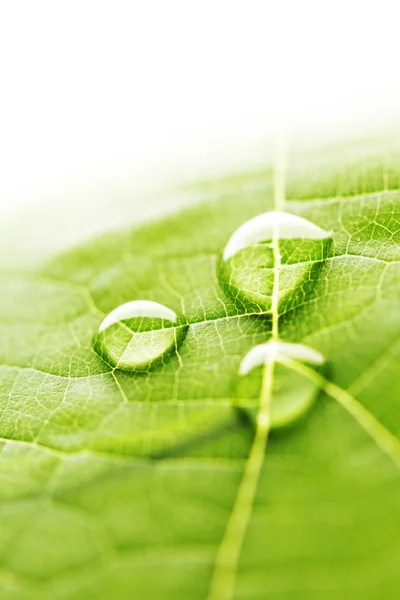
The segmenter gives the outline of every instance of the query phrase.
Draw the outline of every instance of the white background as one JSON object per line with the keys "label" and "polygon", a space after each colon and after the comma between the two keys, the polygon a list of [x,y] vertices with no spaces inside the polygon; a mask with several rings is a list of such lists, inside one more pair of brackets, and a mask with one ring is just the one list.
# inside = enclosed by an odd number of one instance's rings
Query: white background
{"label": "white background", "polygon": [[[400,111],[400,13],[397,2],[336,1],[172,0],[46,2],[14,0],[0,3],[0,231],[14,232],[14,246],[30,246],[32,256],[40,246],[64,245],[106,228],[154,214],[155,208],[134,200],[136,189],[161,187],[167,182],[238,164],[245,165],[258,157],[276,125],[283,122],[306,142],[324,135],[344,136],[348,133],[396,122]],[[125,209],[115,198],[125,197]],[[156,213],[166,208],[169,201],[156,208]],[[172,206],[181,201],[171,198]]]}

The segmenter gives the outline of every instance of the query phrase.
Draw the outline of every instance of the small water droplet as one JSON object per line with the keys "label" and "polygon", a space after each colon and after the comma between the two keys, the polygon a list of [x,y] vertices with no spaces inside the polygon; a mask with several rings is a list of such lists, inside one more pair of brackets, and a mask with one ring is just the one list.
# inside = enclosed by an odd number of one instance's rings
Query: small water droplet
{"label": "small water droplet", "polygon": [[182,342],[189,326],[185,323],[181,323],[176,313],[162,304],[144,300],[137,300],[120,305],[107,315],[100,325],[94,341],[94,350],[113,367],[124,370],[141,372],[148,371],[157,364],[161,363],[167,356],[175,351]]}
{"label": "small water droplet", "polygon": [[245,223],[233,233],[224,250],[219,271],[219,279],[222,287],[226,293],[246,306],[267,312],[271,311],[274,280],[274,267],[279,260],[279,272],[278,309],[281,314],[303,303],[315,284],[324,260],[328,257],[332,242],[331,233],[303,218],[289,213],[275,211],[262,214]]}
{"label": "small water droplet", "polygon": [[271,362],[275,363],[274,370],[273,390],[271,404],[270,425],[272,429],[282,428],[294,423],[306,413],[312,406],[319,391],[318,385],[313,381],[285,364],[285,360],[308,363],[316,368],[322,366],[325,362],[323,355],[316,350],[305,345],[279,341],[270,341],[265,344],[254,347],[245,357],[240,365],[238,382],[236,380],[233,395],[234,405],[247,414],[252,420],[256,421],[258,414],[260,402],[260,394],[262,390],[265,364]]}

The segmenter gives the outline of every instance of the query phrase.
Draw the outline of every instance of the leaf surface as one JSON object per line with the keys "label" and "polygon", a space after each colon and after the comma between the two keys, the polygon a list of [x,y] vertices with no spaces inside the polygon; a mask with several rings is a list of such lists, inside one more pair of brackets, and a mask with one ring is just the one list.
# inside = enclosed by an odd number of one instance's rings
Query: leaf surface
{"label": "leaf surface", "polygon": [[[252,347],[267,341],[271,333],[271,318],[236,304],[220,289],[217,273],[221,252],[233,231],[251,217],[274,208],[272,176],[266,173],[207,186],[207,199],[192,208],[141,228],[108,234],[55,259],[33,274],[5,273],[1,276],[0,317],[2,332],[0,340],[0,522],[1,598],[69,600],[119,598],[207,599],[218,550],[226,532],[254,436],[253,426],[230,402],[241,360]],[[322,390],[312,411],[290,428],[271,435],[237,568],[234,597],[249,600],[386,599],[398,598],[400,547],[400,485],[395,453],[385,452],[379,439],[333,398]],[[389,162],[344,160],[330,169],[304,172],[294,164],[288,174],[286,209],[334,233],[333,255],[325,262],[311,292],[298,307],[279,318],[281,338],[306,344],[320,351],[328,361],[327,381],[357,400],[390,440],[399,440],[400,414],[398,375],[400,352],[400,193],[397,189],[400,177],[392,155]],[[179,352],[149,374],[135,374],[112,370],[92,349],[93,336],[105,315],[120,304],[136,299],[157,301],[186,317],[191,326]]]}

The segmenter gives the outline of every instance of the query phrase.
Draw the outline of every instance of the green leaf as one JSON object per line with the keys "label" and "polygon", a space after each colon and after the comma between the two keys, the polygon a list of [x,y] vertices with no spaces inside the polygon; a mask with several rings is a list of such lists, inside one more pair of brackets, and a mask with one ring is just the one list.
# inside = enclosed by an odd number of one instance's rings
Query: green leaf
{"label": "green leaf", "polygon": [[[217,275],[221,252],[234,230],[247,220],[274,207],[273,173],[256,174],[204,186],[205,200],[187,210],[137,229],[111,233],[58,257],[34,273],[3,273],[1,277],[0,314],[2,333],[0,340],[0,527],[0,597],[5,599],[92,600],[115,598],[246,600],[397,599],[400,582],[399,446],[400,416],[398,373],[400,354],[400,204],[398,154],[364,160],[339,154],[329,167],[303,168],[303,161],[293,162],[288,173],[286,210],[333,232],[333,251],[318,271],[306,298],[279,318],[280,338],[310,346],[325,355],[328,369],[323,375],[304,366],[302,374],[312,379],[320,392],[312,408],[290,427],[272,433],[259,467],[254,464],[254,449],[264,451],[257,438],[261,428],[233,406],[240,362],[254,346],[265,343],[271,336],[271,317],[237,302],[220,288]],[[191,325],[178,351],[147,374],[114,371],[93,349],[93,338],[104,316],[117,306],[137,298],[159,302],[185,317]],[[257,385],[248,386],[248,399],[256,407],[262,399]]]}

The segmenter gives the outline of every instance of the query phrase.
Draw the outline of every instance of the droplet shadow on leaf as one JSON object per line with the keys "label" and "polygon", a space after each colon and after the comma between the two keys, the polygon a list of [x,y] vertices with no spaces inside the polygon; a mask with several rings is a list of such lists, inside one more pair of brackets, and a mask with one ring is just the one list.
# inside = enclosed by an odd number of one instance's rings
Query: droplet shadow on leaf
{"label": "droplet shadow on leaf", "polygon": [[[228,412],[224,411],[225,415],[221,416],[202,428],[197,429],[188,427],[188,435],[186,439],[176,442],[171,441],[171,446],[153,454],[149,457],[155,460],[183,457],[236,458],[246,459],[251,446],[253,435],[251,429],[246,426],[245,414],[240,416],[233,405]],[[216,412],[218,409],[218,404],[216,403]]]}

